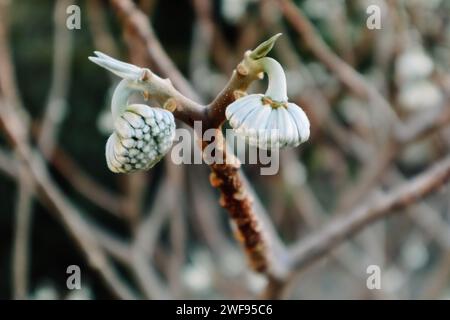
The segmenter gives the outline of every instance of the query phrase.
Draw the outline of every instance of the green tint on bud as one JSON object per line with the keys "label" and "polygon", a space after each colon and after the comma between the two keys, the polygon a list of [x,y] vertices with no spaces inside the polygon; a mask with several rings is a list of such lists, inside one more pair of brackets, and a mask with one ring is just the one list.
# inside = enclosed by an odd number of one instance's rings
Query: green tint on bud
{"label": "green tint on bud", "polygon": [[239,98],[228,106],[225,113],[230,125],[238,136],[244,138],[247,143],[262,149],[267,149],[287,147],[295,147],[309,139],[310,133],[310,123],[304,111],[296,104],[288,101],[286,78],[285,73],[279,62],[272,58],[266,56],[268,52],[272,49],[276,41],[281,34],[280,32],[264,42],[251,52],[249,56],[268,76],[268,86],[265,94],[253,94]]}
{"label": "green tint on bud", "polygon": [[278,33],[262,43],[250,53],[250,58],[256,60],[266,56],[269,53],[273,47],[276,41],[282,34],[283,33]]}
{"label": "green tint on bud", "polygon": [[109,169],[114,172],[119,173],[127,173],[139,170],[147,170],[153,167],[171,148],[175,134],[175,122],[172,113],[160,108],[152,108],[143,104],[132,104],[127,106],[125,111],[116,120],[114,124],[115,131],[111,135],[108,140],[106,146],[106,158]]}

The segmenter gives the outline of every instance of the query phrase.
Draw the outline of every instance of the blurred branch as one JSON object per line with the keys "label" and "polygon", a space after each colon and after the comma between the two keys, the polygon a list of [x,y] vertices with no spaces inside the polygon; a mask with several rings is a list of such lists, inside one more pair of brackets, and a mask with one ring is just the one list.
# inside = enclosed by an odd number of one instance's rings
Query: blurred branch
{"label": "blurred branch", "polygon": [[[202,37],[208,42],[207,46],[212,48],[211,53],[215,62],[224,73],[228,73],[232,71],[234,66],[233,66],[231,57],[233,57],[234,51],[230,49],[224,38],[219,26],[215,21],[213,9],[214,5],[213,1],[209,0],[192,0],[192,5],[195,11],[197,19],[197,24],[201,31]],[[195,60],[195,57],[191,58]]]}
{"label": "blurred branch", "polygon": [[155,253],[157,242],[163,227],[169,218],[168,211],[169,204],[167,202],[172,200],[162,195],[170,191],[167,179],[164,179],[159,186],[155,198],[155,203],[148,212],[143,220],[134,232],[132,244],[132,264],[131,269],[142,290],[148,299],[160,299],[169,298],[170,296],[158,276],[153,266],[153,257]]}
{"label": "blurred branch", "polygon": [[[17,177],[18,193],[15,211],[15,223],[12,264],[11,265],[13,276],[13,294],[15,299],[22,299],[26,298],[28,291],[29,248],[30,230],[30,225],[32,217],[32,202],[33,186],[31,182],[27,180],[25,171],[19,168]],[[17,110],[24,116],[23,104],[18,90],[9,42],[7,20],[6,16],[9,11],[9,3],[3,2],[0,5],[0,71],[0,91],[6,101],[17,106]],[[27,130],[23,127],[22,130],[18,130],[18,134],[22,140],[26,140]],[[21,160],[14,154],[17,161]],[[28,117],[23,118],[28,120]]]}
{"label": "blurred branch", "polygon": [[26,299],[28,294],[29,284],[28,286],[29,264],[29,258],[30,254],[29,250],[30,230],[32,215],[32,201],[33,187],[28,180],[26,173],[23,169],[19,167],[18,189],[18,194],[16,203],[14,244],[13,251],[12,267],[13,275],[13,295],[15,299]]}
{"label": "blurred branch", "polygon": [[169,190],[168,199],[176,199],[179,201],[171,203],[170,214],[170,240],[172,252],[171,253],[169,265],[169,286],[174,296],[178,298],[182,297],[183,291],[181,275],[183,266],[186,256],[187,239],[186,236],[186,223],[184,213],[185,204],[186,200],[182,191],[182,187],[184,184],[185,177],[184,176],[183,167],[175,165],[166,157],[166,163],[168,174]]}
{"label": "blurred branch", "polygon": [[293,264],[298,271],[323,256],[342,242],[369,224],[392,213],[397,212],[419,200],[439,188],[450,179],[450,159],[448,156],[420,175],[404,183],[388,193],[383,194],[360,206],[348,214],[340,217],[329,223],[316,233],[301,241],[292,248],[293,260]]}
{"label": "blurred branch", "polygon": [[137,38],[141,44],[145,44],[147,54],[153,61],[157,61],[156,68],[163,76],[168,77],[181,92],[188,97],[196,101],[201,101],[200,97],[195,92],[189,83],[178,70],[161,45],[155,35],[147,16],[130,0],[110,0],[110,1],[122,22],[124,31],[126,33],[133,37]]}
{"label": "blurred branch", "polygon": [[107,53],[112,56],[118,56],[118,49],[115,43],[114,39],[112,35],[109,31],[107,25],[104,8],[102,6],[102,2],[99,0],[92,0],[86,2],[89,25],[94,43],[96,48],[101,51]]}
{"label": "blurred branch", "polygon": [[115,193],[107,189],[94,180],[60,147],[58,146],[54,149],[54,154],[51,161],[54,166],[58,171],[77,191],[88,199],[93,203],[118,217],[122,217],[121,210],[122,196]]}
{"label": "blurred branch", "polygon": [[324,41],[308,19],[291,0],[275,0],[277,1],[284,16],[294,29],[302,38],[303,42],[320,61],[338,76],[339,79],[352,91],[358,96],[370,102],[375,106],[381,108],[388,118],[387,120],[391,121],[391,125],[397,121],[397,117],[389,103],[370,82],[366,81],[362,75],[335,54]]}
{"label": "blurred branch", "polygon": [[0,88],[5,100],[12,105],[16,105],[18,109],[23,110],[23,105],[22,100],[19,94],[12,57],[8,42],[8,13],[9,5],[8,1],[2,1],[0,4],[0,75]]}
{"label": "blurred branch", "polygon": [[50,90],[48,96],[43,118],[41,123],[38,141],[39,147],[46,158],[50,158],[54,148],[58,134],[59,128],[64,117],[67,111],[67,96],[69,88],[71,75],[70,69],[72,48],[72,41],[73,33],[66,26],[66,17],[65,13],[66,9],[72,2],[69,0],[63,0],[55,3],[53,16],[54,20],[53,63],[53,70]]}
{"label": "blurred branch", "polygon": [[116,272],[110,264],[107,257],[102,249],[98,245],[88,223],[84,221],[80,213],[62,193],[52,181],[47,171],[45,164],[39,154],[35,153],[17,131],[17,128],[23,128],[24,124],[14,125],[21,122],[12,108],[8,108],[4,103],[0,103],[0,118],[10,142],[23,163],[22,169],[27,171],[27,176],[32,179],[38,190],[53,209],[83,251],[86,255],[91,266],[96,269],[115,294],[119,297],[126,299],[130,299],[135,298],[135,295],[119,277]]}
{"label": "blurred branch", "polygon": [[450,179],[450,157],[447,157],[416,177],[407,181],[394,189],[390,191],[370,199],[346,215],[341,215],[328,223],[323,227],[304,239],[301,240],[290,248],[292,263],[292,274],[282,281],[271,281],[265,291],[265,298],[276,298],[280,296],[288,282],[297,274],[313,263],[325,256],[355,234],[372,223],[391,214],[393,214],[413,204],[429,194],[437,190]]}
{"label": "blurred branch", "polygon": [[14,159],[12,155],[6,150],[0,149],[0,170],[5,174],[10,177],[16,180],[19,174],[17,166],[14,162]]}
{"label": "blurred branch", "polygon": [[363,163],[362,174],[358,177],[357,181],[353,183],[352,187],[344,192],[345,196],[342,197],[338,206],[338,211],[344,211],[352,207],[366,195],[369,190],[384,176],[382,175],[402,150],[410,144],[435,133],[450,123],[450,109],[448,104],[443,106],[417,115],[410,120],[403,124],[396,127],[392,139],[376,150],[373,146],[368,146],[373,150],[369,153],[373,156],[367,157],[367,150],[365,154],[355,153]]}
{"label": "blurred branch", "polygon": [[[98,245],[89,223],[83,220],[82,216],[52,181],[48,173],[45,163],[38,153],[33,150],[29,144],[27,134],[29,130],[27,121],[29,117],[22,105],[16,89],[7,41],[5,19],[1,18],[0,23],[0,65],[2,69],[0,76],[0,89],[5,101],[0,100],[0,118],[1,126],[19,159],[14,165],[19,165],[18,172],[25,172],[27,183],[36,186],[39,196],[45,204],[51,207],[61,220],[87,257],[91,266],[96,269],[115,294],[119,297],[127,299],[135,298],[134,294],[116,273],[102,249]],[[22,238],[24,227],[24,215],[19,215],[18,222],[17,237],[21,237],[22,241],[28,241],[26,237]],[[28,208],[28,201],[24,201],[23,196],[30,200],[30,195],[26,194],[18,197],[22,198],[18,209],[19,213]],[[20,258],[23,254],[23,245],[19,243],[15,245],[19,250],[15,263],[23,264],[24,260]],[[14,267],[16,272],[23,271],[23,265],[18,268]],[[7,7],[2,7],[0,13],[5,14]],[[24,282],[27,277],[23,274],[19,276]],[[17,291],[23,291],[23,284],[15,284],[22,288]],[[5,2],[0,2],[2,6]]]}

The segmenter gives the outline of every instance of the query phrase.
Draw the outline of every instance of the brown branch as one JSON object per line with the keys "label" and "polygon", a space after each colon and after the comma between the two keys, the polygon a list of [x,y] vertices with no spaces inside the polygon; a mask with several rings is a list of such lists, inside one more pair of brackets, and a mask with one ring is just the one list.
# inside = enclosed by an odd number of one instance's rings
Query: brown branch
{"label": "brown branch", "polygon": [[[32,183],[26,179],[26,174],[23,169],[19,168],[17,181],[18,187],[18,193],[15,211],[15,236],[13,246],[12,270],[13,276],[13,294],[16,299],[24,299],[28,294],[28,278],[29,260],[30,224],[32,219],[33,197],[32,197],[34,189]],[[0,3],[0,70],[0,91],[6,100],[16,105],[19,110],[25,115],[15,76],[15,72],[11,52],[9,45],[8,28],[6,17],[9,10],[9,3]],[[20,139],[26,139],[26,130],[19,131]],[[20,162],[20,158],[15,154],[16,160]]]}
{"label": "brown branch", "polygon": [[101,208],[118,217],[122,217],[122,196],[115,193],[107,189],[91,178],[60,146],[55,147],[53,156],[50,161],[59,173],[82,195]]}
{"label": "brown branch", "polygon": [[207,111],[208,116],[206,125],[204,124],[205,129],[212,128],[218,128],[225,120],[225,113],[226,107],[236,99],[239,92],[245,92],[253,81],[260,79],[262,75],[260,67],[256,66],[249,57],[251,51],[247,51],[245,54],[244,59],[238,64],[226,86],[208,106]]}
{"label": "brown branch", "polygon": [[212,57],[217,66],[225,73],[231,72],[234,67],[231,57],[234,57],[234,52],[229,47],[218,25],[216,24],[214,19],[213,4],[211,0],[193,0],[192,5],[197,17],[198,22],[197,22],[205,38],[208,39],[208,44],[211,48]]}
{"label": "brown branch", "polygon": [[28,286],[29,263],[30,249],[29,251],[30,234],[30,230],[32,215],[32,209],[33,203],[32,198],[33,192],[33,188],[24,170],[19,168],[18,189],[18,195],[16,201],[14,246],[12,264],[13,281],[14,297],[16,299],[26,299],[28,294],[29,284]]}
{"label": "brown branch", "polygon": [[364,154],[356,154],[364,164],[362,171],[363,173],[350,189],[345,191],[345,196],[341,198],[337,211],[344,211],[354,206],[384,175],[383,175],[398,155],[403,150],[410,144],[435,133],[450,123],[450,110],[448,104],[440,108],[437,108],[428,112],[419,114],[405,123],[398,123],[395,129],[393,137],[377,150],[372,147],[372,152]]}
{"label": "brown branch", "polygon": [[389,116],[388,120],[392,120],[397,121],[397,116],[393,111],[389,103],[378,91],[374,86],[364,79],[365,78],[333,52],[320,36],[312,24],[307,18],[291,0],[276,0],[283,14],[286,19],[300,36],[305,44],[316,57],[328,68],[353,92],[358,96],[372,103],[382,109],[386,116]]}
{"label": "brown branch", "polygon": [[[130,268],[138,267],[130,247],[98,228],[81,213],[65,196],[51,178],[43,158],[30,145],[27,137],[28,125],[24,120],[30,118],[22,107],[18,99],[14,99],[10,88],[16,88],[12,81],[13,77],[6,72],[2,72],[0,78],[0,88],[3,95],[9,98],[7,103],[0,102],[0,128],[4,131],[11,145],[16,152],[19,160],[11,163],[7,156],[1,158],[4,165],[1,169],[15,168],[9,174],[19,180],[18,174],[24,172],[26,182],[36,186],[36,194],[38,199],[48,208],[50,212],[55,213],[87,257],[89,264],[98,271],[101,277],[116,296],[125,299],[136,299],[137,297],[134,292],[116,271],[106,253],[110,253]],[[10,70],[12,74],[12,63],[10,63],[6,40],[0,36],[0,65],[11,65]],[[26,212],[28,202],[23,200],[24,195],[20,194],[18,212]],[[63,99],[60,94],[61,90],[57,89],[48,100]],[[22,264],[23,250],[15,250],[19,253],[14,260]],[[18,215],[18,231],[25,230],[21,221],[22,215]],[[0,23],[0,35],[5,36],[2,32],[4,25]],[[16,287],[23,293],[22,285]],[[13,268],[18,272],[24,268]],[[22,232],[18,232],[17,238],[21,237]],[[30,198],[30,194],[25,194],[25,198]],[[26,279],[21,273],[20,278]]]}
{"label": "brown branch", "polygon": [[40,195],[58,216],[64,225],[85,254],[91,266],[98,271],[106,283],[117,296],[126,299],[132,299],[137,297],[135,295],[121,279],[109,262],[108,258],[97,242],[95,236],[90,227],[76,208],[64,195],[52,181],[47,170],[43,159],[37,154],[32,151],[30,147],[17,130],[24,126],[14,109],[8,107],[1,103],[0,106],[0,118],[10,143],[16,151],[21,160],[22,165],[21,169],[26,171],[27,175],[32,181]]}
{"label": "brown branch", "polygon": [[147,298],[151,299],[154,298],[159,299],[171,297],[165,289],[160,280],[154,267],[148,262],[153,262],[153,257],[155,253],[157,244],[158,238],[169,217],[168,210],[170,198],[162,196],[169,192],[170,186],[166,177],[161,183],[158,189],[155,199],[163,199],[156,201],[138,227],[134,231],[132,243],[132,261],[131,270],[139,285]]}
{"label": "brown branch", "polygon": [[426,196],[439,188],[450,179],[450,157],[447,157],[423,173],[401,185],[393,190],[366,203],[357,208],[348,214],[340,217],[329,223],[319,231],[302,241],[297,245],[292,248],[293,261],[293,265],[295,269],[299,270],[322,257],[345,240],[371,223],[395,212],[397,212]]}
{"label": "brown branch", "polygon": [[0,170],[7,176],[16,180],[19,174],[17,166],[14,162],[14,157],[8,151],[1,148],[0,151]]}
{"label": "brown branch", "polygon": [[17,106],[18,109],[23,110],[23,105],[22,100],[19,94],[12,57],[10,48],[8,42],[8,7],[10,4],[4,1],[0,3],[0,71],[0,91],[3,95],[5,100],[9,103]]}
{"label": "brown branch", "polygon": [[[186,98],[183,94],[196,98],[190,87],[183,85],[186,81],[170,61],[153,32],[147,18],[130,0],[110,0],[114,7],[124,26],[125,31],[129,36],[137,38],[147,49],[147,53],[149,57],[163,74],[171,79],[181,92],[177,91],[170,83],[152,74],[148,80],[162,94],[164,99],[173,98],[177,103],[177,108],[174,114],[177,118],[192,126],[195,119],[202,121],[202,131],[212,128],[219,128],[225,119],[225,109],[235,99],[238,92],[247,90],[248,86],[255,80],[259,78],[262,70],[250,57],[250,51],[246,53],[244,59],[237,67],[227,85],[211,104],[207,106],[203,106]],[[283,269],[276,266],[277,261],[271,257],[271,252],[268,247],[268,243],[275,243],[274,248],[281,247],[281,241],[277,240],[275,234],[265,223],[261,223],[261,218],[255,211],[250,198],[248,186],[235,163],[231,164],[225,161],[225,164],[215,164],[210,165],[212,172],[212,182],[221,192],[221,205],[227,209],[238,230],[252,266],[256,270],[270,274]],[[233,155],[227,155],[225,147],[221,151],[223,155],[222,159],[233,159]],[[203,141],[201,145],[203,150],[209,143]]]}
{"label": "brown branch", "polygon": [[71,4],[71,1],[56,1],[53,14],[54,22],[53,59],[51,84],[38,138],[38,144],[46,158],[51,157],[54,147],[57,142],[58,131],[63,120],[67,109],[67,97],[70,83],[71,71],[70,66],[71,62],[72,44],[72,39],[73,33],[65,25],[66,22],[65,13],[66,8]]}
{"label": "brown branch", "polygon": [[192,205],[193,216],[191,216],[194,221],[192,222],[193,228],[198,229],[199,236],[206,244],[213,255],[218,258],[225,257],[233,248],[230,242],[226,236],[221,225],[219,208],[216,204],[213,192],[208,183],[208,175],[209,171],[197,167],[187,169],[189,187],[188,188],[192,193],[189,198],[191,199]]}
{"label": "brown branch", "polygon": [[[220,205],[228,210],[230,216],[236,227],[236,237],[243,245],[245,249],[251,265],[254,270],[261,272],[267,272],[270,266],[267,249],[267,243],[265,237],[261,231],[260,223],[253,211],[252,202],[248,194],[238,173],[239,165],[237,159],[230,159],[231,156],[224,152],[225,144],[224,140],[217,142],[218,147],[218,151],[222,152],[224,164],[219,164],[215,163],[210,166],[212,171],[210,178],[211,185],[219,189],[221,193]],[[223,138],[218,129],[216,139]],[[230,161],[235,164],[225,164]]]}
{"label": "brown branch", "polygon": [[140,43],[145,45],[146,51],[150,59],[158,62],[155,66],[162,75],[171,79],[174,84],[183,94],[196,101],[200,101],[200,98],[190,84],[178,70],[161,45],[156,36],[149,22],[149,18],[130,0],[110,0],[111,3],[122,22],[125,33],[133,38],[137,38]]}
{"label": "brown branch", "polygon": [[184,176],[183,167],[177,166],[171,162],[168,158],[166,158],[167,172],[169,187],[169,192],[166,196],[170,199],[176,199],[179,201],[171,203],[170,212],[170,232],[171,252],[168,269],[168,279],[170,290],[176,298],[180,298],[183,293],[182,281],[181,276],[186,254],[186,227],[184,214],[185,214],[184,208],[186,207],[184,194],[182,191],[182,187],[184,183]]}
{"label": "brown branch", "polygon": [[92,36],[95,47],[99,50],[108,54],[112,56],[118,56],[118,49],[115,42],[114,38],[109,29],[107,24],[106,17],[106,13],[102,5],[101,0],[94,0],[86,2],[87,8],[87,15],[89,26]]}
{"label": "brown branch", "polygon": [[[68,80],[70,76],[69,68],[72,39],[71,34],[65,26],[64,12],[70,3],[67,1],[60,1],[55,5],[54,12],[55,35],[54,42],[54,56],[52,82],[47,104],[43,120],[43,129],[40,133],[38,140],[39,145],[45,155],[50,156],[54,147],[58,129],[66,108],[65,102],[68,86]],[[28,288],[27,279],[29,249],[30,227],[32,219],[33,198],[34,190],[32,183],[26,179],[25,172],[22,168],[19,181],[19,195],[17,200],[16,221],[16,229],[13,264],[15,297],[19,299],[25,298],[27,294]],[[11,87],[18,92],[13,78],[9,79]],[[20,102],[16,99],[15,104]]]}

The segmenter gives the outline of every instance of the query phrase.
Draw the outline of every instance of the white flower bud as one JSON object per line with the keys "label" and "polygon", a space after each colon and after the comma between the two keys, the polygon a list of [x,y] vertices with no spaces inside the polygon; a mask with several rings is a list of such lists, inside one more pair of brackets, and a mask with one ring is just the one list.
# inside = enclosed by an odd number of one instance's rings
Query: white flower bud
{"label": "white flower bud", "polygon": [[175,122],[172,113],[166,110],[159,108],[152,108],[143,104],[132,104],[127,106],[125,110],[116,120],[114,124],[115,130],[108,139],[106,146],[106,158],[109,169],[114,172],[119,173],[126,173],[138,170],[146,170],[152,167],[168,152],[172,145],[175,134]]}
{"label": "white flower bud", "polygon": [[153,108],[143,104],[129,104],[129,99],[133,93],[138,93],[148,94],[148,78],[152,75],[150,70],[117,60],[102,53],[95,51],[95,57],[88,57],[91,61],[123,78],[116,87],[112,96],[111,112],[114,123],[114,131],[109,138],[106,145],[106,156],[107,164],[111,171],[118,173],[126,173],[138,170],[147,170],[154,166],[171,148],[175,134],[175,121],[171,112],[160,108]]}
{"label": "white flower bud", "polygon": [[401,107],[406,111],[412,112],[417,111],[439,107],[444,100],[443,94],[436,85],[429,81],[423,80],[425,81],[418,81],[410,83],[402,87],[399,94],[399,102]]}
{"label": "white flower bud", "polygon": [[434,64],[431,58],[420,48],[415,48],[409,50],[405,52],[400,56],[396,62],[395,69],[396,80],[400,84],[416,80],[420,80],[425,78],[429,76],[432,72],[434,68]]}
{"label": "white flower bud", "polygon": [[302,109],[294,103],[278,103],[261,94],[252,94],[237,100],[228,106],[226,112],[226,116],[230,124],[237,134],[245,139],[248,144],[264,149],[279,148],[288,146],[295,147],[309,139],[310,131],[310,126],[308,118]]}
{"label": "white flower bud", "polygon": [[309,139],[310,131],[310,123],[305,113],[300,107],[293,103],[287,102],[287,92],[286,77],[283,69],[277,61],[271,58],[265,57],[256,60],[268,75],[269,80],[268,87],[265,94],[252,94],[241,98],[235,101],[228,106],[225,114],[231,126],[237,134],[246,140],[248,144],[264,149],[280,148],[288,146],[295,147]]}

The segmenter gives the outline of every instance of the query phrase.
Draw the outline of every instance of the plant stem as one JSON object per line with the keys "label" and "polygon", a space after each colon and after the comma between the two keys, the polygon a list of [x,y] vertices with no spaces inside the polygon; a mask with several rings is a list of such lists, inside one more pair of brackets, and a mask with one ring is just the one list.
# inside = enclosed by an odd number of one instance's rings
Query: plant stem
{"label": "plant stem", "polygon": [[261,65],[264,71],[268,76],[268,87],[266,91],[265,95],[276,101],[281,102],[287,102],[287,92],[286,77],[284,71],[282,67],[275,59],[269,57],[265,57],[257,60]]}

